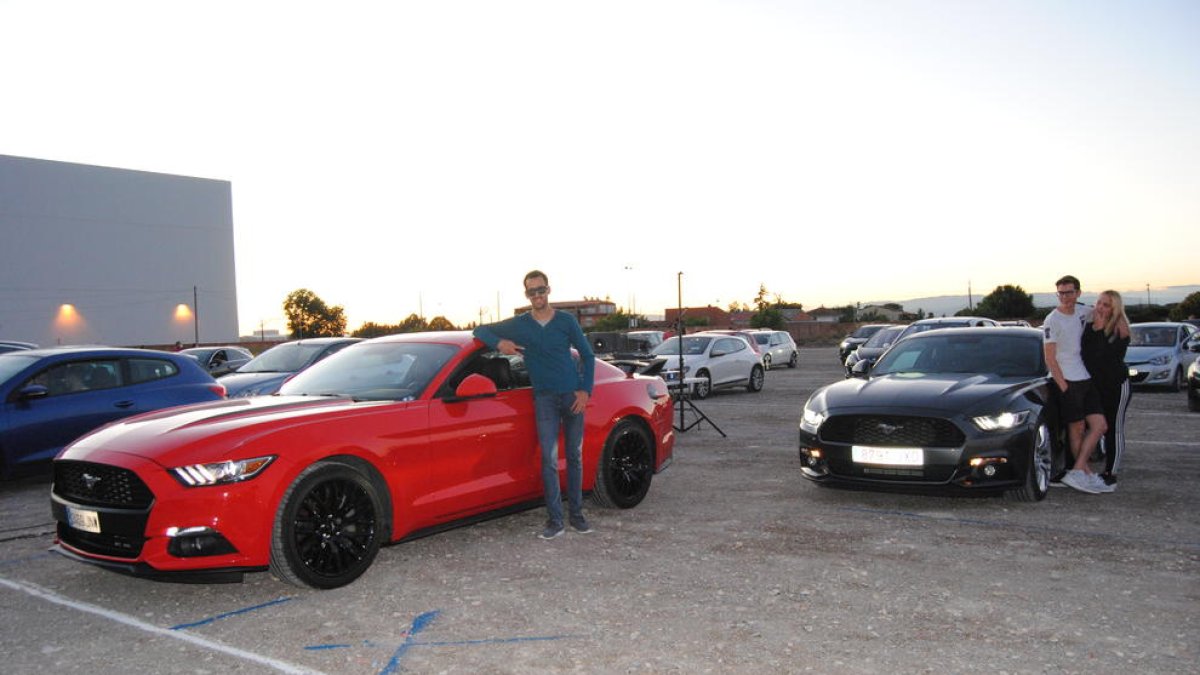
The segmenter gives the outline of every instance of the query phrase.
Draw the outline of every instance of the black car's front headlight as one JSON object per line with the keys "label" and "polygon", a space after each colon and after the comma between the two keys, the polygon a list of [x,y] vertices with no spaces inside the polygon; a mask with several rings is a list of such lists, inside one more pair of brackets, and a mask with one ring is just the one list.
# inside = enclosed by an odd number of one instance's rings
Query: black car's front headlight
{"label": "black car's front headlight", "polygon": [[972,418],[972,422],[981,430],[986,432],[997,431],[1008,431],[1024,425],[1031,411],[1026,411],[1012,412],[1006,411],[1001,413],[990,415],[979,416]]}
{"label": "black car's front headlight", "polygon": [[825,412],[816,410],[807,404],[803,409],[800,428],[805,431],[811,433],[816,434],[820,426],[825,420],[827,416]]}

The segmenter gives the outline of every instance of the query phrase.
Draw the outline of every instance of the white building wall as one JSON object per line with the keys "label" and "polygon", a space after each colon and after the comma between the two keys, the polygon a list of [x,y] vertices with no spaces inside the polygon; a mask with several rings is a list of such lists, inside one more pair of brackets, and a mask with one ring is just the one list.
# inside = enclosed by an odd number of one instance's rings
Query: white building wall
{"label": "white building wall", "polygon": [[155,345],[194,342],[209,343],[237,340],[238,329],[230,182],[0,155],[0,339],[30,341],[46,346],[57,344]]}

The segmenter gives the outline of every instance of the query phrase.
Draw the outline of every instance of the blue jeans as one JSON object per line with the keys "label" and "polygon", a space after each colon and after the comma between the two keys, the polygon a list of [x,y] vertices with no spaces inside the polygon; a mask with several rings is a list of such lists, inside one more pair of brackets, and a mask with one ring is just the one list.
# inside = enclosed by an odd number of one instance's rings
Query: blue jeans
{"label": "blue jeans", "polygon": [[575,414],[570,410],[575,400],[575,393],[542,393],[534,392],[535,414],[538,438],[541,451],[541,469],[548,519],[559,526],[563,525],[563,510],[558,469],[558,436],[561,428],[565,437],[567,468],[567,488],[570,517],[582,517],[582,445],[584,430],[584,414]]}

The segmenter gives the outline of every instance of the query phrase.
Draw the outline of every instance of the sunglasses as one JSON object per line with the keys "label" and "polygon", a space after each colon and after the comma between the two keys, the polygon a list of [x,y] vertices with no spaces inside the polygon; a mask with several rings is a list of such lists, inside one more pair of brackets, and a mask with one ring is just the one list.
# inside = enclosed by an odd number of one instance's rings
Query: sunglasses
{"label": "sunglasses", "polygon": [[550,290],[548,286],[537,286],[539,287],[530,288],[526,289],[525,294],[526,298],[532,298],[536,296],[548,294],[549,290]]}

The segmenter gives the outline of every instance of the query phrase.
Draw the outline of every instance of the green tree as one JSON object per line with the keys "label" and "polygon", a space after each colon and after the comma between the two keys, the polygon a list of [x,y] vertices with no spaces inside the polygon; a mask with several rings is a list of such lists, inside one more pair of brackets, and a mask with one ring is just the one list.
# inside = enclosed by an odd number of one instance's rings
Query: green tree
{"label": "green tree", "polygon": [[1001,285],[980,301],[974,310],[977,315],[995,319],[1026,319],[1033,315],[1035,309],[1032,296],[1024,291],[1020,286],[1008,285]]}
{"label": "green tree", "polygon": [[425,320],[414,312],[407,317],[397,326],[398,332],[405,333],[420,332],[428,330],[428,324]]}
{"label": "green tree", "polygon": [[781,311],[774,307],[765,307],[757,312],[751,317],[750,322],[751,327],[756,328],[767,328],[777,330],[783,330],[785,327],[785,320]]}
{"label": "green tree", "polygon": [[1191,318],[1196,318],[1200,317],[1200,292],[1195,292],[1190,294],[1172,308],[1169,317],[1175,321],[1180,321]]}
{"label": "green tree", "polygon": [[371,338],[394,334],[400,331],[396,325],[379,324],[372,322],[366,322],[352,333],[352,337]]}
{"label": "green tree", "polygon": [[428,330],[445,331],[450,331],[457,330],[457,327],[445,317],[439,315],[430,320],[428,326]]}
{"label": "green tree", "polygon": [[618,311],[600,318],[595,323],[588,331],[619,331],[628,330],[633,327],[643,325],[648,321],[644,315],[638,314],[632,314],[619,310]]}
{"label": "green tree", "polygon": [[330,307],[311,290],[302,288],[290,293],[285,300],[283,307],[292,339],[319,337],[336,337],[346,335],[346,320],[343,307],[339,306]]}

